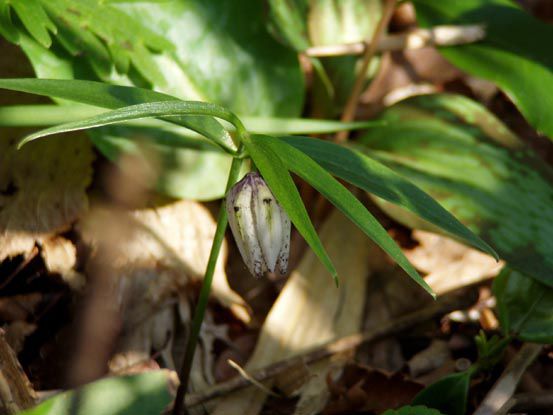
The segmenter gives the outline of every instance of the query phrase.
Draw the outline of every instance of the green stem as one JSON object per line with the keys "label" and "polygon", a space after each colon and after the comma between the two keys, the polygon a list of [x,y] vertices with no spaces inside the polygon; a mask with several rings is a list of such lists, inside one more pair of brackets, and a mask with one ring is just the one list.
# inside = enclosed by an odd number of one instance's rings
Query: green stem
{"label": "green stem", "polygon": [[[198,302],[195,309],[190,335],[187,342],[183,363],[179,374],[180,384],[177,393],[173,411],[173,415],[180,415],[184,413],[184,400],[189,380],[196,347],[199,337],[200,331],[207,305],[212,283],[215,268],[221,247],[223,242],[228,220],[227,212],[225,206],[225,200],[223,200],[219,212],[215,234]],[[240,171],[242,163],[242,159],[234,157],[229,173],[226,189],[227,192],[237,181]]]}

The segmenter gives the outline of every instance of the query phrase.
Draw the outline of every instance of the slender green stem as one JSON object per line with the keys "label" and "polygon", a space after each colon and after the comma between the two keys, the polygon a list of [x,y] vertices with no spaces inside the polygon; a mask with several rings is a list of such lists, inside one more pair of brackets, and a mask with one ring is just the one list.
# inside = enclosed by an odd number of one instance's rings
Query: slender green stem
{"label": "slender green stem", "polygon": [[[190,335],[187,342],[185,354],[182,366],[179,374],[180,382],[173,411],[173,415],[182,415],[184,412],[184,400],[190,376],[193,360],[200,331],[207,305],[212,283],[215,268],[224,237],[228,221],[225,205],[225,201],[223,199],[218,217],[216,230],[198,302],[195,309]],[[229,173],[226,189],[227,191],[234,185],[238,178],[242,163],[242,159],[234,157]]]}

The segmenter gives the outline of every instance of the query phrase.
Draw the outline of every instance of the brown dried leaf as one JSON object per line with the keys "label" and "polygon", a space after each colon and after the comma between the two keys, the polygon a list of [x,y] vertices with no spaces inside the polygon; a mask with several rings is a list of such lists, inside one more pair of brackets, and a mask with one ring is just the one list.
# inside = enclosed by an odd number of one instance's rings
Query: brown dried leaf
{"label": "brown dried leaf", "polygon": [[19,354],[23,349],[24,342],[27,336],[31,334],[36,330],[37,326],[34,324],[23,321],[15,321],[7,326],[5,329],[5,338],[7,343],[9,344],[16,354]]}
{"label": "brown dried leaf", "polygon": [[[250,370],[268,365],[278,360],[294,355],[331,339],[358,331],[361,324],[365,291],[370,270],[367,259],[371,250],[371,245],[362,232],[339,212],[333,211],[322,227],[320,236],[341,277],[341,283],[338,289],[332,282],[331,277],[311,250],[306,253],[297,269],[293,272],[266,319],[254,352],[245,369]],[[301,390],[301,396],[296,412],[309,413],[324,406],[327,398],[324,374],[328,369],[328,362],[322,362],[310,368],[311,376]],[[235,413],[245,415],[251,415],[259,413],[266,398],[266,392],[251,388],[221,399],[214,414]],[[341,366],[343,361],[336,363]]]}
{"label": "brown dried leaf", "polygon": [[[114,277],[114,289],[117,290],[123,316],[123,333],[118,350],[119,354],[113,359],[112,366],[118,368],[117,359],[126,360],[132,351],[133,362],[148,361],[152,349],[159,352],[165,364],[170,368],[174,368],[180,364],[188,326],[193,310],[193,297],[205,271],[215,230],[215,222],[207,209],[201,204],[190,201],[179,201],[155,208],[126,211],[104,208],[93,208],[80,227],[82,238],[92,249],[90,264],[101,260]],[[226,326],[214,324],[208,309],[201,333],[201,348],[197,351],[195,364],[191,379],[192,387],[198,388],[213,380],[213,342],[222,337],[226,342]],[[227,248],[225,243],[216,266],[212,290],[212,297],[244,319],[248,317],[243,300],[229,287],[224,270],[224,264]]]}
{"label": "brown dried leaf", "polygon": [[55,137],[29,144],[20,150],[16,149],[16,136],[0,137],[0,261],[8,257],[29,251],[37,241],[41,241],[53,233],[65,230],[87,207],[87,198],[85,190],[91,182],[93,153],[90,141],[85,136]]}
{"label": "brown dried leaf", "polygon": [[37,291],[32,293],[24,294],[6,297],[0,297],[0,320],[6,321],[6,322],[21,321],[27,320],[29,316],[33,315],[36,309],[43,299],[43,295]]}
{"label": "brown dried leaf", "polygon": [[468,247],[449,238],[429,232],[418,230],[414,230],[413,237],[420,243],[417,247],[405,252],[408,259],[422,272],[427,273],[425,280],[438,295],[442,294],[496,275],[503,266],[503,262],[497,262],[490,256]]}
{"label": "brown dried leaf", "polygon": [[352,413],[358,411],[369,411],[379,413],[387,409],[396,408],[410,403],[416,394],[423,389],[422,385],[406,379],[400,374],[396,373],[391,375],[363,366],[355,364],[350,364],[345,367],[342,375],[336,383],[329,381],[329,388],[332,392],[333,396],[323,412],[324,415],[334,415]]}

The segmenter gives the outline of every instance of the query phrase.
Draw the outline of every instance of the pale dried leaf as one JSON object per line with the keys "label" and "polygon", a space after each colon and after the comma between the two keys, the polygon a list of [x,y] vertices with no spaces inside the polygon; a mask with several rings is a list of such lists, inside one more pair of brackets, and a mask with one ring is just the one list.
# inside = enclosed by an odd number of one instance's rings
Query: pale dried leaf
{"label": "pale dried leaf", "polygon": [[[117,359],[125,360],[125,354],[133,350],[135,360],[147,360],[151,350],[158,351],[168,368],[179,366],[193,305],[189,296],[191,284],[197,284],[203,278],[209,255],[216,226],[208,210],[201,204],[191,201],[179,201],[155,208],[127,211],[104,208],[94,208],[80,226],[83,240],[92,247],[91,261],[100,256],[107,263],[113,275],[123,315],[123,335],[118,350],[124,356],[116,356],[113,365],[117,366]],[[214,363],[212,350],[215,339],[226,336],[226,328],[210,324],[210,315],[208,311],[201,333],[201,346],[197,352],[190,383],[195,388],[200,388],[213,381],[212,375]],[[243,300],[229,287],[224,270],[227,248],[224,243],[215,271],[212,289],[212,295],[218,302],[234,311],[237,316],[244,319],[248,317]]]}
{"label": "pale dried leaf", "polygon": [[78,272],[74,269],[77,262],[77,251],[75,245],[70,241],[60,236],[56,236],[45,239],[42,243],[41,248],[41,253],[47,269],[50,273],[56,273],[60,275],[66,283],[74,289],[78,290],[83,288],[85,283],[85,279],[83,275]]}
{"label": "pale dried leaf", "polygon": [[56,137],[32,143],[17,151],[16,146],[16,136],[0,137],[0,261],[8,257],[27,252],[33,247],[36,241],[41,241],[53,233],[64,230],[87,209],[87,197],[85,191],[91,180],[94,154],[89,140],[85,136]]}
{"label": "pale dried leaf", "polygon": [[[310,251],[305,255],[297,269],[293,272],[266,319],[253,355],[246,366],[246,371],[262,367],[284,358],[294,355],[331,339],[358,331],[361,323],[365,290],[370,271],[367,259],[371,245],[364,234],[347,219],[336,211],[331,214],[320,232],[321,238],[340,275],[340,287],[336,288],[329,274],[314,254]],[[221,400],[214,413],[219,414],[235,413],[245,415],[258,414],[266,398],[265,392],[250,388]],[[324,398],[314,402],[312,397],[324,395],[327,386],[320,380],[328,368],[327,364],[321,363],[311,370],[315,375],[307,385],[307,393],[300,398],[306,401],[302,410],[312,411],[324,404]]]}
{"label": "pale dried leaf", "polygon": [[425,280],[438,295],[442,294],[496,275],[503,266],[503,262],[497,262],[490,256],[468,247],[447,237],[421,230],[414,230],[413,237],[420,243],[417,247],[405,252],[408,259],[422,272],[427,273]]}

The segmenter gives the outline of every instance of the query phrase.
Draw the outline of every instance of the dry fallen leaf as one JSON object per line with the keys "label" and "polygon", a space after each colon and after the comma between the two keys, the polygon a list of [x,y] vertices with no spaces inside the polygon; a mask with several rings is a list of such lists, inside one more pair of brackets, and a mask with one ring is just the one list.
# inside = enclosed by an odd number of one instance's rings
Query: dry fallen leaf
{"label": "dry fallen leaf", "polygon": [[422,385],[406,379],[402,375],[397,373],[389,375],[371,368],[356,364],[351,364],[346,366],[342,375],[337,382],[329,381],[329,387],[332,393],[332,399],[325,408],[322,414],[329,415],[347,414],[357,412],[380,413],[387,409],[396,408],[410,403],[416,394],[423,389]]}
{"label": "dry fallen leaf", "polygon": [[51,273],[59,274],[66,283],[72,288],[78,290],[82,289],[85,284],[85,277],[74,269],[77,263],[77,251],[75,245],[70,241],[60,236],[54,236],[44,240],[41,245],[41,253],[47,270]]}
{"label": "dry fallen leaf", "polygon": [[[371,244],[363,233],[339,212],[334,211],[322,227],[320,234],[322,240],[340,275],[340,287],[336,288],[329,274],[311,250],[307,252],[298,267],[292,274],[270,312],[262,328],[259,339],[253,354],[245,368],[247,371],[267,365],[284,358],[294,355],[331,339],[358,331],[361,324],[365,291],[370,271],[367,259],[371,249]],[[321,410],[327,399],[327,388],[324,375],[328,369],[328,362],[322,362],[310,368],[311,374],[307,383],[303,386],[296,413],[310,414]],[[248,389],[226,397],[219,402],[214,414],[223,414],[234,413],[244,415],[253,415],[259,413],[266,398],[266,392],[255,388]],[[340,367],[344,361],[337,363]]]}
{"label": "dry fallen leaf", "polygon": [[[154,208],[127,211],[97,207],[93,208],[79,226],[83,241],[93,250],[89,262],[101,261],[113,276],[114,287],[117,291],[123,318],[123,332],[118,351],[126,355],[113,358],[132,364],[149,360],[151,350],[158,351],[167,366],[173,368],[179,365],[182,354],[183,342],[193,309],[194,297],[205,270],[215,230],[215,222],[207,209],[201,204],[191,201],[179,201]],[[192,384],[203,384],[214,379],[203,375],[213,372],[212,344],[217,339],[225,336],[225,327],[210,323],[209,310],[202,329],[202,349],[196,353],[195,370],[192,374]],[[224,269],[227,248],[225,243],[216,266],[211,296],[244,320],[248,319],[244,301],[228,285]],[[195,381],[196,375],[201,372],[201,376]],[[114,360],[112,367],[118,367]],[[210,369],[204,370],[207,365]]]}
{"label": "dry fallen leaf", "polygon": [[18,136],[0,137],[0,261],[8,257],[27,252],[32,249],[36,241],[41,241],[53,233],[67,229],[71,223],[85,211],[88,202],[85,190],[90,183],[92,175],[92,163],[94,156],[90,141],[85,136],[55,137],[30,143],[20,150],[16,149]]}
{"label": "dry fallen leaf", "polygon": [[502,261],[496,262],[494,258],[444,236],[421,230],[415,230],[412,237],[420,243],[417,247],[405,252],[406,256],[417,269],[427,274],[425,280],[432,288],[439,295],[493,276],[497,274],[504,264]]}

